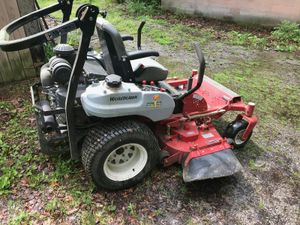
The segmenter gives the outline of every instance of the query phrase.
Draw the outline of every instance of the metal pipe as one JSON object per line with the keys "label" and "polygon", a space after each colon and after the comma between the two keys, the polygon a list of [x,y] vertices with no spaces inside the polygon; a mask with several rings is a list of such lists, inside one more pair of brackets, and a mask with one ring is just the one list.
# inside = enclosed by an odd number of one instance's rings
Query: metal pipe
{"label": "metal pipe", "polygon": [[191,116],[187,115],[187,118],[190,120],[201,118],[215,115],[226,112],[226,111],[225,109],[221,109],[219,110],[210,112],[202,114],[196,114]]}

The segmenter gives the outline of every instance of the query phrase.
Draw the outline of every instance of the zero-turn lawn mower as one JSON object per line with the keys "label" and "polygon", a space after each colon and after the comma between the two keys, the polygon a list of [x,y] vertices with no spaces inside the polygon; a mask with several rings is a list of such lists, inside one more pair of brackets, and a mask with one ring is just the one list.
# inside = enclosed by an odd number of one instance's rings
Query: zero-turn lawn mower
{"label": "zero-turn lawn mower", "polygon": [[[139,182],[159,163],[166,167],[179,162],[183,167],[183,178],[185,182],[228,176],[240,171],[242,167],[231,149],[243,147],[249,140],[257,120],[253,113],[255,107],[253,103],[245,104],[239,95],[204,75],[205,63],[203,55],[198,45],[195,46],[200,65],[199,71],[194,70],[188,79],[167,78],[168,70],[152,58],[160,55],[155,51],[144,51],[140,49],[142,23],[138,31],[138,50],[127,52],[123,43],[134,38],[130,36],[122,36],[105,18],[107,13],[90,4],[82,5],[77,11],[75,19],[69,21],[73,0],[59,0],[57,4],[36,11],[22,17],[2,28],[0,35],[0,48],[5,51],[16,51],[40,44],[61,36],[60,43],[54,49],[55,55],[41,68],[40,81],[31,87],[32,101],[35,108],[41,151],[48,154],[70,152],[71,158],[75,160],[81,159],[87,173],[98,187],[113,190],[128,188]],[[10,40],[11,33],[29,22],[59,10],[63,11],[63,22],[59,25],[28,37],[16,40]],[[235,120],[228,125],[222,135],[219,134],[212,122],[229,111],[240,111]],[[68,33],[76,29],[81,29],[81,40],[77,50],[66,44]],[[99,54],[90,49],[90,41],[96,29],[98,35],[102,52]]]}

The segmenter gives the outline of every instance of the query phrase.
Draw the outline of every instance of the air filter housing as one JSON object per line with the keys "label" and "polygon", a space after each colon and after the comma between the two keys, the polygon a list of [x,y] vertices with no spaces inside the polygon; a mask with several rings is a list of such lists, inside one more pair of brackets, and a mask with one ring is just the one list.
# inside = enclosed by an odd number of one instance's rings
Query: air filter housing
{"label": "air filter housing", "polygon": [[66,59],[59,57],[58,57],[55,56],[50,59],[49,64],[52,75],[52,80],[57,83],[62,84],[64,84],[69,81],[70,76],[72,71],[72,68],[70,64]]}
{"label": "air filter housing", "polygon": [[56,56],[58,57],[65,58],[69,58],[73,56],[75,52],[75,50],[71,45],[65,44],[58,44],[53,50]]}

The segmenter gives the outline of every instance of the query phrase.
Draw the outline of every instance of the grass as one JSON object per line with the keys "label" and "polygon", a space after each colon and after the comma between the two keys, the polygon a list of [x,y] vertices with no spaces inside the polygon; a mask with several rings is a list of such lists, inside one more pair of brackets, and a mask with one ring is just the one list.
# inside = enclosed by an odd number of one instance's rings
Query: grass
{"label": "grass", "polygon": [[[58,174],[53,174],[52,179],[43,173],[37,172],[38,165],[37,161],[47,159],[42,156],[38,156],[34,154],[35,149],[32,147],[36,145],[37,136],[35,128],[27,125],[28,119],[32,117],[32,110],[29,102],[24,102],[25,107],[24,111],[15,114],[13,110],[7,112],[11,114],[12,118],[5,124],[10,128],[0,132],[0,147],[2,150],[0,153],[1,175],[0,186],[0,194],[7,194],[11,192],[11,189],[14,184],[22,179],[26,180],[26,185],[34,188],[43,184],[46,180],[51,182],[51,180],[59,178]],[[1,108],[5,105],[5,108],[13,108],[13,105],[9,105],[5,102],[0,102]],[[19,152],[23,152],[23,154],[19,154]]]}
{"label": "grass", "polygon": [[[0,183],[0,194],[2,201],[7,196],[15,195],[17,193],[23,193],[24,189],[39,190],[45,193],[49,190],[58,190],[64,193],[68,197],[67,200],[58,198],[53,194],[50,199],[45,199],[41,207],[54,218],[60,217],[68,214],[72,209],[77,208],[83,203],[88,208],[92,203],[91,193],[93,189],[92,185],[83,186],[79,184],[78,179],[83,176],[83,171],[76,170],[77,164],[74,162],[61,157],[51,158],[38,153],[37,132],[34,124],[32,123],[34,114],[27,93],[29,82],[25,82],[26,84],[20,88],[13,85],[7,92],[11,94],[17,92],[19,96],[25,96],[25,100],[18,97],[12,101],[0,101],[0,109],[1,119],[3,114],[7,115],[6,120],[2,121],[0,132],[0,172],[1,176]],[[15,216],[11,218],[9,224],[28,224],[33,218],[38,217],[35,212],[22,211],[17,204],[11,204],[10,208],[14,213]],[[39,196],[32,196],[33,199]]]}
{"label": "grass", "polygon": [[217,81],[230,88],[237,93],[240,93],[246,101],[253,101],[259,106],[257,109],[260,115],[270,122],[267,118],[270,117],[274,118],[284,124],[288,121],[296,127],[300,127],[300,116],[298,96],[299,96],[299,88],[297,84],[288,83],[283,79],[272,75],[262,62],[255,61],[255,62],[248,61],[246,62],[242,61],[240,62],[236,62],[235,65],[225,71],[213,74],[213,78]]}
{"label": "grass", "polygon": [[[1,102],[0,105],[1,111],[5,111],[11,118],[7,124],[10,129],[5,132],[0,132],[0,147],[2,150],[0,153],[0,158],[1,170],[2,174],[0,182],[0,194],[8,193],[10,188],[14,181],[18,180],[22,177],[22,173],[20,173],[23,168],[21,163],[31,160],[32,156],[32,148],[29,148],[27,153],[24,155],[19,155],[15,150],[22,151],[22,145],[14,142],[11,143],[10,140],[20,139],[22,137],[29,137],[31,138],[22,141],[29,143],[32,145],[36,139],[36,130],[25,127],[25,129],[20,129],[20,120],[21,120],[29,116],[31,112],[31,107],[27,104],[26,113],[20,114],[16,114],[16,110],[12,105],[5,102]],[[25,173],[29,172],[31,168],[26,168]],[[12,149],[15,151],[11,154]]]}

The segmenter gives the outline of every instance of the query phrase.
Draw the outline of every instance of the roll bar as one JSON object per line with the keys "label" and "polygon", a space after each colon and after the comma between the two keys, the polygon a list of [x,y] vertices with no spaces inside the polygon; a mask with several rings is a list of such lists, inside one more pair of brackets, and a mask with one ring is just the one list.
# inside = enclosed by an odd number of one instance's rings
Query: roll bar
{"label": "roll bar", "polygon": [[[67,39],[67,33],[78,28],[79,24],[78,18],[70,22],[66,23],[70,18],[71,13],[73,4],[73,0],[58,0],[58,3],[50,6],[43,9],[38,10],[21,17],[10,23],[1,29],[0,34],[0,48],[4,51],[13,51],[25,49],[31,47],[35,45],[41,44],[59,36],[61,36],[61,43],[65,43]],[[15,40],[10,40],[10,36],[14,31],[23,26],[33,21],[43,17],[51,13],[55,12],[61,10],[63,14],[63,24],[58,26],[36,34],[23,38]]]}

